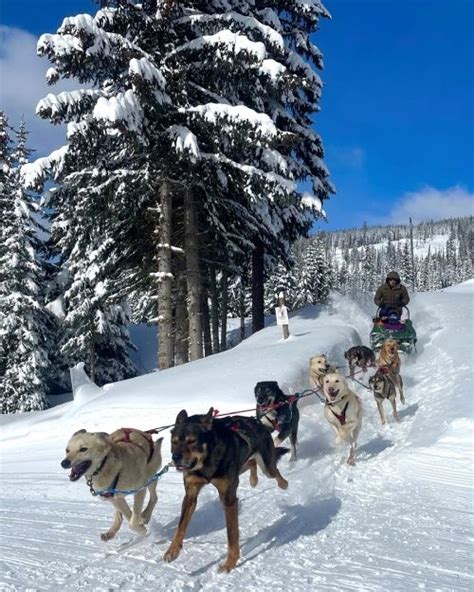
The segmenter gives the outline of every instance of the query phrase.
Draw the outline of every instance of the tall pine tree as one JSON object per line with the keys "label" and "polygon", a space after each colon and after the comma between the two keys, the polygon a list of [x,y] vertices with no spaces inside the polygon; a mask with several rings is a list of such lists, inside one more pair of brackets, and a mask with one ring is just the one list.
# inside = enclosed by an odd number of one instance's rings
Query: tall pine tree
{"label": "tall pine tree", "polygon": [[40,228],[36,217],[38,208],[31,194],[22,188],[19,168],[27,162],[29,152],[26,146],[27,133],[23,122],[18,133],[16,147],[12,150],[11,129],[4,113],[0,111],[0,397],[2,414],[40,410],[46,407],[46,383],[49,364],[48,338],[51,334],[52,320],[42,303],[41,285],[43,278],[43,269],[38,255],[40,246],[38,235]]}

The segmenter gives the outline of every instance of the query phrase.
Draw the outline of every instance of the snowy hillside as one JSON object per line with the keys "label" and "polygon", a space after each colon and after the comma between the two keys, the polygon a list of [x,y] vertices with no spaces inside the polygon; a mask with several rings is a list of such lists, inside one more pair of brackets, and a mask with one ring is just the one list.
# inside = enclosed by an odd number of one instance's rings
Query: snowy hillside
{"label": "snowy hillside", "polygon": [[[435,254],[444,253],[449,239],[449,234],[435,234],[429,238],[429,240],[420,238],[414,239],[414,253],[415,257],[423,259],[430,253]],[[339,267],[345,259],[345,249],[337,246],[332,254],[335,262]],[[390,242],[396,250],[403,251],[409,243],[409,238],[399,238]],[[388,239],[383,242],[378,242],[371,245],[376,253],[385,250],[388,244]],[[359,257],[363,257],[365,253],[365,246],[360,246],[349,249],[349,255],[354,249],[359,255]],[[387,233],[389,238],[389,233]]]}
{"label": "snowy hillside", "polygon": [[[358,463],[351,469],[344,464],[346,450],[335,446],[320,403],[312,397],[301,400],[299,461],[291,463],[284,457],[279,468],[291,484],[284,492],[262,476],[256,489],[250,489],[246,474],[239,489],[241,561],[231,574],[219,574],[217,568],[226,553],[226,535],[223,512],[212,485],[203,489],[179,559],[168,565],[161,560],[177,525],[183,492],[182,476],[171,469],[158,484],[159,499],[148,536],[139,538],[124,526],[115,540],[105,544],[98,536],[111,523],[112,509],[108,503],[92,498],[84,481],[72,483],[59,465],[69,436],[78,429],[109,431],[125,425],[146,429],[171,423],[183,406],[190,412],[206,412],[211,405],[223,412],[253,408],[253,386],[258,380],[277,379],[286,391],[306,389],[308,357],[325,351],[333,361],[342,365],[344,351],[352,344],[368,342],[371,310],[338,295],[327,310],[309,306],[293,316],[290,323],[291,338],[283,343],[280,327],[270,326],[231,350],[190,364],[99,388],[82,389],[77,400],[43,412],[1,417],[1,591],[195,591],[350,591],[467,591],[473,589],[472,429],[473,425],[472,374],[474,280],[439,292],[416,294],[410,306],[419,341],[418,352],[402,363],[407,403],[401,410],[401,423],[381,426],[372,395],[360,385],[352,384],[364,403],[364,422],[359,442]],[[169,433],[165,431],[164,460],[169,461]]]}
{"label": "snowy hillside", "polygon": [[[389,270],[396,269],[400,271],[404,283],[411,287],[415,286],[417,291],[431,291],[458,284],[473,277],[474,245],[474,221],[472,215],[461,218],[422,222],[411,227],[407,225],[395,225],[369,227],[365,225],[361,228],[341,230],[323,234],[326,255],[331,264],[333,275],[333,287],[345,294],[357,291],[374,291]],[[411,250],[411,233],[413,237],[413,254]]]}

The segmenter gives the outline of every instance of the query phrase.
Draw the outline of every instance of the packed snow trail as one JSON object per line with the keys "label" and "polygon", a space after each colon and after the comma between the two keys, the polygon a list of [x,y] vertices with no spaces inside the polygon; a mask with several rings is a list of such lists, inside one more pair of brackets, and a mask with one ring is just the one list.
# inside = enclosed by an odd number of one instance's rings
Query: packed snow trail
{"label": "packed snow trail", "polygon": [[[328,311],[305,309],[291,319],[291,339],[282,343],[280,329],[272,326],[250,338],[235,349],[187,366],[111,385],[88,402],[73,403],[21,418],[2,418],[2,442],[0,590],[104,591],[115,590],[168,591],[172,592],[261,590],[330,591],[464,591],[473,590],[472,545],[472,377],[472,308],[473,282],[441,292],[416,295],[410,308],[419,339],[418,353],[402,362],[407,404],[400,407],[401,423],[395,424],[387,407],[388,425],[381,426],[372,395],[358,384],[352,385],[364,403],[364,423],[359,443],[358,461],[354,469],[345,466],[346,448],[335,448],[333,435],[322,416],[323,406],[311,397],[301,401],[299,461],[282,460],[280,469],[291,485],[285,493],[261,475],[257,489],[250,488],[245,474],[239,487],[241,559],[234,572],[220,575],[217,568],[226,555],[226,533],[223,513],[214,487],[203,488],[179,558],[169,565],[161,560],[177,525],[183,493],[182,476],[170,470],[158,484],[159,499],[148,536],[136,538],[124,524],[116,539],[103,544],[98,535],[109,527],[113,513],[110,505],[91,497],[84,482],[70,483],[59,465],[67,439],[76,428],[111,430],[123,425],[145,428],[170,423],[181,408],[203,413],[212,403],[224,412],[253,406],[252,388],[257,380],[274,379],[299,391],[307,386],[306,372],[309,356],[323,351],[342,364],[344,350],[358,341],[368,344],[371,309],[337,297]],[[165,432],[164,459],[169,460],[169,434]]]}

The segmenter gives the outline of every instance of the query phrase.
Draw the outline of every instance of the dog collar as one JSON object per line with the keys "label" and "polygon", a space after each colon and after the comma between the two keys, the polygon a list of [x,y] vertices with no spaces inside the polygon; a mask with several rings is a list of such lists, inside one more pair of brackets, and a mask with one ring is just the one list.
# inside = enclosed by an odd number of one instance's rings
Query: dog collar
{"label": "dog collar", "polygon": [[90,477],[86,479],[86,482],[89,487],[90,491],[94,496],[95,492],[92,481],[93,477],[97,476],[102,469],[106,462],[108,457],[108,455],[106,455],[103,460],[99,466]]}
{"label": "dog collar", "polygon": [[102,469],[106,462],[108,457],[108,455],[106,455],[101,463],[94,473],[92,474],[92,478],[93,477],[99,474],[99,473]]}

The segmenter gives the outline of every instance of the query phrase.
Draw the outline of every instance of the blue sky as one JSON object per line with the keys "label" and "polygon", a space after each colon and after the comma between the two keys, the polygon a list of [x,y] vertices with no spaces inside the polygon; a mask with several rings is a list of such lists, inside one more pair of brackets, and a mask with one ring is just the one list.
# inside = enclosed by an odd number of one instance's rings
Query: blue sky
{"label": "blue sky", "polygon": [[[410,215],[415,220],[474,214],[474,37],[474,0],[327,0],[326,5],[334,19],[322,22],[314,40],[325,55],[325,69],[321,75],[325,84],[320,113],[316,116],[316,128],[322,136],[326,151],[326,160],[338,193],[325,205],[330,224],[319,223],[316,227],[327,229],[358,226],[366,220],[369,224],[406,221]],[[32,137],[40,154],[62,144],[63,132],[32,116],[37,100],[50,91],[42,80],[45,67],[35,55],[35,38],[43,32],[54,32],[64,16],[95,10],[97,6],[90,0],[17,0],[13,2],[1,1],[0,59],[2,66],[0,105],[6,108],[13,121],[23,113],[33,132]]]}

